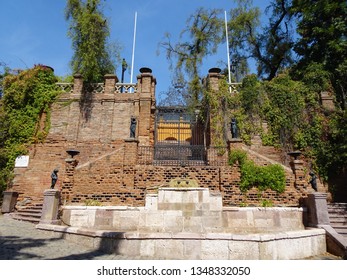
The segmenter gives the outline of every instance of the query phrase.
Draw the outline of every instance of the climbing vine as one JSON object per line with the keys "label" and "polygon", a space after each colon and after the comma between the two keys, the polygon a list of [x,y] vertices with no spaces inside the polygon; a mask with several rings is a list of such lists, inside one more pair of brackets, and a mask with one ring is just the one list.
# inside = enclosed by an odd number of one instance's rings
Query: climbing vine
{"label": "climbing vine", "polygon": [[247,192],[250,188],[256,187],[260,192],[270,189],[279,193],[282,193],[285,189],[285,172],[282,166],[278,164],[274,164],[266,166],[260,166],[256,165],[253,161],[247,158],[246,152],[239,150],[234,150],[230,152],[229,159],[229,165],[239,164],[241,175],[240,188],[242,192]]}
{"label": "climbing vine", "polygon": [[237,100],[230,94],[229,90],[228,85],[225,79],[220,79],[219,86],[219,91],[212,90],[210,85],[204,94],[203,106],[202,106],[205,111],[204,114],[209,121],[210,129],[213,133],[211,133],[212,140],[211,138],[212,145],[216,147],[220,147],[219,153],[222,154],[226,151],[222,147],[226,147],[227,137],[227,128],[230,122],[232,112],[232,108],[235,108]]}
{"label": "climbing vine", "polygon": [[27,147],[31,144],[44,141],[49,129],[50,106],[59,92],[55,84],[57,80],[51,68],[42,65],[38,65],[31,69],[23,71],[16,75],[12,74],[6,75],[3,80],[3,96],[0,102],[0,155],[0,190],[4,190],[10,183],[15,160],[18,155],[28,154]]}

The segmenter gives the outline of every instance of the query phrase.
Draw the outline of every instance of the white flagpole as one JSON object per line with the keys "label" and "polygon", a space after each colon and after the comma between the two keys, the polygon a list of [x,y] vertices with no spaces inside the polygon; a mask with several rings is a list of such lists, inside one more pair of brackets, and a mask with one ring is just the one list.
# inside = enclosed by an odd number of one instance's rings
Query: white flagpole
{"label": "white flagpole", "polygon": [[136,40],[136,33],[137,17],[137,12],[135,12],[135,18],[134,27],[133,44],[132,55],[132,59],[131,72],[130,83],[133,83],[133,77],[134,61],[135,48]]}
{"label": "white flagpole", "polygon": [[[230,62],[229,45],[228,34],[227,17],[227,13],[225,10],[225,26],[226,38],[227,54],[228,69],[228,73],[229,83],[230,84],[231,84],[231,75]],[[230,85],[229,86],[229,90],[231,94],[231,89]]]}

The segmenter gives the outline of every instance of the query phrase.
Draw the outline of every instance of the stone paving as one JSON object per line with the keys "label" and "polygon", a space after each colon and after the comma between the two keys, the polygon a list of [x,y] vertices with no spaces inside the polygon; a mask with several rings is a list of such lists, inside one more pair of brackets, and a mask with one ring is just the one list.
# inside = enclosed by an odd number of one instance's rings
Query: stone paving
{"label": "stone paving", "polygon": [[123,260],[146,259],[142,257],[136,258],[130,258],[125,256],[113,254],[109,254],[91,249],[70,241],[60,238],[52,238],[49,233],[36,229],[35,224],[14,220],[9,217],[0,214],[0,260],[84,260]]}
{"label": "stone paving", "polygon": [[[88,248],[77,243],[60,238],[54,238],[47,232],[36,229],[35,224],[14,220],[7,216],[0,214],[0,260],[85,260],[132,260],[149,259],[141,257],[136,258],[113,254],[109,254]],[[334,260],[341,259],[328,253],[321,256],[316,256],[309,259],[315,260]]]}

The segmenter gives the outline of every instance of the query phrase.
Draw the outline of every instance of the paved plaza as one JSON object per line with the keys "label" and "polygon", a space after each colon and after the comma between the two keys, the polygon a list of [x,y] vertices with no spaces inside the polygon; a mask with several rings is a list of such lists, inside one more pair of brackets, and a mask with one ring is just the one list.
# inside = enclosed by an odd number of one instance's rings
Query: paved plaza
{"label": "paved plaza", "polygon": [[[91,249],[74,242],[59,238],[53,237],[47,232],[36,229],[34,224],[27,222],[14,220],[7,216],[0,214],[0,260],[83,260],[134,260],[147,259],[149,258],[140,257],[136,258],[113,254],[109,254]],[[329,260],[336,260],[340,258],[326,253],[325,255],[313,257],[312,260],[320,260],[324,259]]]}
{"label": "paved plaza", "polygon": [[[60,238],[54,238],[47,232],[36,229],[34,224],[31,223],[14,220],[9,217],[0,214],[0,260],[84,260],[127,260],[129,257],[113,254],[109,254],[91,249],[73,242]],[[146,258],[140,257],[136,259],[144,259]],[[132,258],[129,260],[133,260],[137,258]]]}

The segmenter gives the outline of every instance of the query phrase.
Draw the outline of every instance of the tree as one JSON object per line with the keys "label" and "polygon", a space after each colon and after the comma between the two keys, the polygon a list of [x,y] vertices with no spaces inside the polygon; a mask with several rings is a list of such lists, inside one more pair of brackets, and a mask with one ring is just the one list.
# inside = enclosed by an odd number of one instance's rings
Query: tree
{"label": "tree", "polygon": [[71,62],[71,66],[74,73],[80,73],[83,75],[85,82],[98,82],[102,80],[104,75],[107,74],[113,73],[115,69],[115,64],[112,60],[112,53],[111,46],[107,40],[110,33],[107,20],[104,16],[101,9],[100,0],[68,0],[65,12],[66,21],[70,21],[70,25],[68,35],[72,40],[72,45],[74,52]]}
{"label": "tree", "polygon": [[229,42],[230,57],[233,63],[237,63],[237,66],[235,70],[235,75],[237,76],[241,73],[247,73],[248,69],[248,65],[247,60],[252,57],[253,49],[251,42],[255,41],[256,32],[257,28],[260,24],[260,10],[256,7],[252,7],[252,0],[237,0],[238,6],[230,10],[230,19],[228,22],[228,34]]}
{"label": "tree", "polygon": [[175,65],[176,73],[179,77],[184,71],[188,76],[188,89],[190,93],[189,105],[196,106],[199,102],[201,100],[202,86],[199,75],[199,69],[205,57],[216,52],[218,45],[221,40],[221,30],[222,26],[219,17],[220,11],[215,9],[207,10],[200,8],[187,20],[187,27],[180,33],[180,39],[182,42],[184,35],[188,34],[189,37],[187,41],[178,43],[174,45],[171,42],[171,38],[170,34],[166,34],[167,41],[160,44],[166,51],[167,58],[171,63],[171,67],[173,67],[173,59],[177,60]]}
{"label": "tree", "polygon": [[258,67],[258,75],[268,80],[272,79],[277,75],[278,71],[291,64],[291,50],[293,43],[291,35],[290,24],[291,16],[289,12],[289,0],[274,0],[267,8],[267,12],[271,13],[268,24],[260,29],[260,22],[259,20],[260,12],[258,8],[251,7],[252,0],[237,0],[238,6],[230,11],[231,18],[228,24],[231,41],[230,46],[232,60],[239,60],[243,61],[249,58],[253,58],[257,61]]}
{"label": "tree", "polygon": [[159,101],[159,105],[162,106],[186,106],[189,102],[188,86],[183,77],[181,76],[175,76],[172,80],[171,86],[169,87],[167,91],[162,93],[163,98]]}
{"label": "tree", "polygon": [[307,0],[293,0],[291,12],[297,19],[297,31],[299,38],[294,47],[295,52],[301,57],[297,66],[297,71],[304,73],[306,68],[310,66],[311,63],[322,64],[324,69],[331,73],[331,79],[338,102],[343,109],[346,109],[347,71],[347,2],[344,0],[317,0],[313,1]]}

